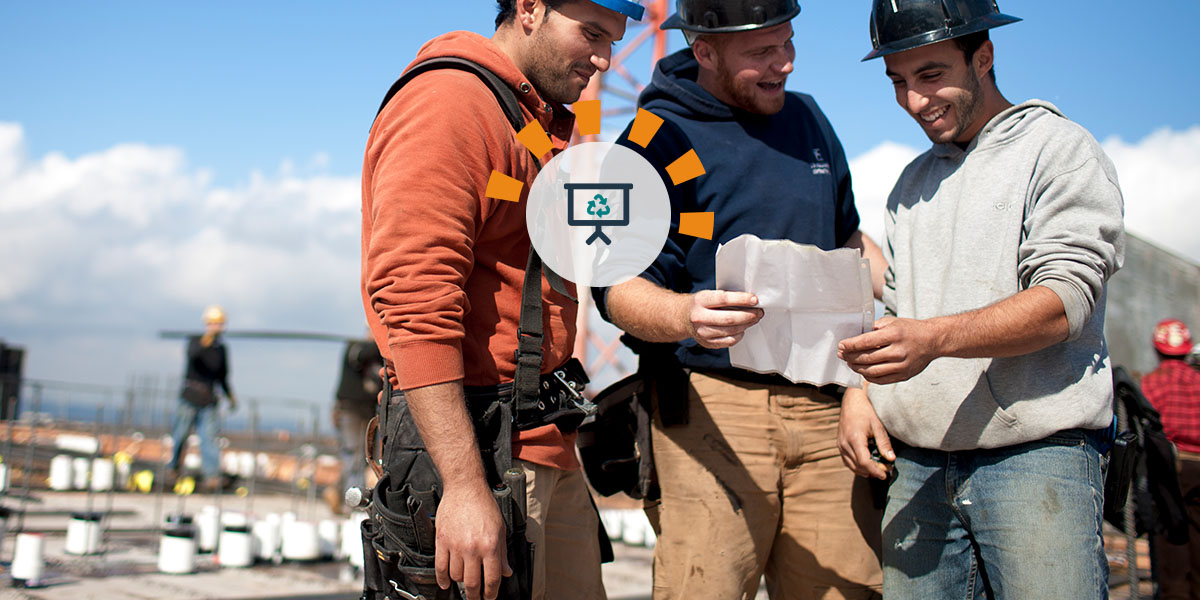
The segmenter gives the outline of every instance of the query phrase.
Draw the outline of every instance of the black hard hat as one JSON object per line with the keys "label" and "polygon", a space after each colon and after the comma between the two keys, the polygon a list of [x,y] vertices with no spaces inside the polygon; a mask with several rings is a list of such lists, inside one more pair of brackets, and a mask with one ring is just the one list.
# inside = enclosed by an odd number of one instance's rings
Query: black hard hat
{"label": "black hard hat", "polygon": [[1000,13],[995,0],[874,0],[870,23],[870,31],[873,50],[861,60],[864,61],[1017,22],[1022,19]]}
{"label": "black hard hat", "polygon": [[677,29],[704,34],[729,33],[767,28],[789,21],[802,11],[797,0],[677,0],[676,5],[677,12],[662,23],[661,29]]}

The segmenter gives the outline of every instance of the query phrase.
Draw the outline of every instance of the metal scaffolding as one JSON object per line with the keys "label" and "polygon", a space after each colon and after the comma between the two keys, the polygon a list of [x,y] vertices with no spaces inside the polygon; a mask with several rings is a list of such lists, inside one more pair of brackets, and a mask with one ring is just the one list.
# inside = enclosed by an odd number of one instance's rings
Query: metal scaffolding
{"label": "metal scaffolding", "polygon": [[[646,4],[646,18],[641,22],[627,28],[626,40],[614,51],[608,72],[597,73],[583,93],[580,100],[599,100],[603,102],[602,118],[624,117],[628,119],[636,112],[637,97],[645,83],[633,74],[627,63],[643,48],[649,47],[651,52],[646,75],[667,52],[667,32],[658,28],[669,14],[670,4],[667,0],[652,0]],[[574,354],[585,366],[588,372],[594,374],[610,366],[618,370],[618,377],[628,374],[616,355],[622,347],[618,333],[596,331],[590,326],[589,319],[593,311],[590,295],[584,290],[580,290],[576,340]],[[600,135],[577,136],[576,142],[589,142],[600,141]]]}

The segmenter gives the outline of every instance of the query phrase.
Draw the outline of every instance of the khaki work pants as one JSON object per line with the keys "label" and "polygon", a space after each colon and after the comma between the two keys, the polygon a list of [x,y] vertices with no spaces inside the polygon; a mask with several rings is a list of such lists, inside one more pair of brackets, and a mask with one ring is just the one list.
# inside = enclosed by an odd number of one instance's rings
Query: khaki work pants
{"label": "khaki work pants", "polygon": [[534,544],[533,600],[606,600],[601,572],[598,517],[590,498],[590,494],[581,470],[566,471],[515,459],[513,464],[524,469],[527,480],[527,539]]}
{"label": "khaki work pants", "polygon": [[754,384],[695,373],[690,376],[688,425],[665,428],[656,414],[653,432],[653,453],[662,493],[661,504],[646,509],[659,534],[655,551],[653,600],[682,599],[753,600],[763,574],[772,600],[845,599],[878,598],[882,588],[879,547],[881,511],[874,507],[868,481],[857,477],[842,464],[836,444],[841,402],[810,387]]}

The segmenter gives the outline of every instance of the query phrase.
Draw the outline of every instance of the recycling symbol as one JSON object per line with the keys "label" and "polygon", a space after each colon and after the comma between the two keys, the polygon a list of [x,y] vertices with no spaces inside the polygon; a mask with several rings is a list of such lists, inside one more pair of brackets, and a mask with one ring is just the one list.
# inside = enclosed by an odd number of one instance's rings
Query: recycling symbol
{"label": "recycling symbol", "polygon": [[[607,205],[608,199],[604,196],[600,194],[595,194],[593,199],[588,202],[587,214],[594,216],[599,219],[604,217],[611,213],[611,208]],[[596,205],[598,201],[599,206]]]}

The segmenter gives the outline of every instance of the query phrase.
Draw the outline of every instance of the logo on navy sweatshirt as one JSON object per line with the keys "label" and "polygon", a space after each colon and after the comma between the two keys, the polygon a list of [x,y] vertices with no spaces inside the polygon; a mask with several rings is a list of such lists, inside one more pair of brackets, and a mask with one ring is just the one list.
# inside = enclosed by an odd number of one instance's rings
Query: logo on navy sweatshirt
{"label": "logo on navy sweatshirt", "polygon": [[826,162],[819,148],[813,148],[813,156],[814,162],[810,163],[811,169],[813,175],[831,175],[831,167],[830,163]]}

